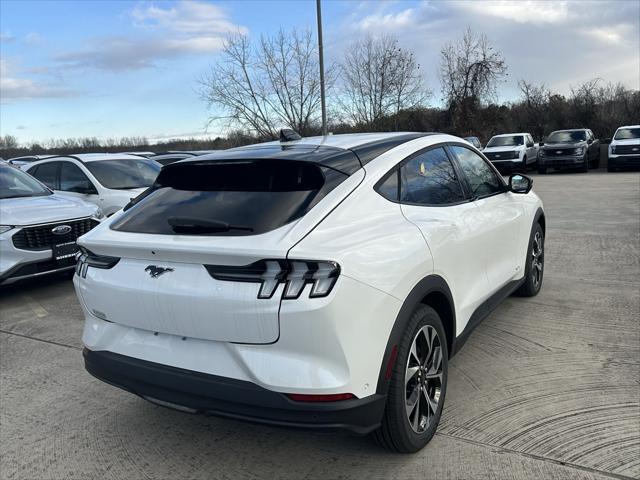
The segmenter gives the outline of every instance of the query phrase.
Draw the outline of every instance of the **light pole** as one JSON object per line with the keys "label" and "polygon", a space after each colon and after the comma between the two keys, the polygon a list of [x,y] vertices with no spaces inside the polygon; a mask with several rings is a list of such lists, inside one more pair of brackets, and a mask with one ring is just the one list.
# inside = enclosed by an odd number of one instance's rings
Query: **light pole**
{"label": "light pole", "polygon": [[321,0],[316,0],[317,12],[317,23],[318,37],[319,57],[320,81],[321,100],[322,122],[322,135],[327,136],[327,121],[326,112],[325,95],[324,72],[323,50],[322,29],[321,6]]}

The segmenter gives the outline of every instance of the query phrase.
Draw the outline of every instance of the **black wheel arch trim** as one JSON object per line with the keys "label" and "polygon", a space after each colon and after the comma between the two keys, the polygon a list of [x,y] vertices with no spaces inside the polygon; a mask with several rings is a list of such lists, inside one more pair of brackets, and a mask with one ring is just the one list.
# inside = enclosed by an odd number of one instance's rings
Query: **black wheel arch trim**
{"label": "black wheel arch trim", "polygon": [[386,395],[389,385],[389,378],[387,378],[387,368],[390,362],[394,362],[397,351],[397,346],[400,342],[412,314],[416,308],[426,296],[432,293],[438,293],[445,296],[449,304],[451,312],[451,324],[452,335],[447,335],[447,343],[449,347],[449,357],[451,357],[452,346],[455,341],[456,324],[454,304],[452,294],[446,281],[440,275],[429,275],[418,282],[411,291],[404,301],[396,318],[390,334],[380,366],[376,393]]}

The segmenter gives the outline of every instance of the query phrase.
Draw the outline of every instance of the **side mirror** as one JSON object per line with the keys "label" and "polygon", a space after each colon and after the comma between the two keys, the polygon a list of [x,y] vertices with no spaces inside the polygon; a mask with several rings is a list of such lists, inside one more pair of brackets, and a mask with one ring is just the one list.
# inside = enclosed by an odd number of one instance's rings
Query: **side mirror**
{"label": "side mirror", "polygon": [[525,175],[519,174],[512,174],[509,178],[509,191],[520,194],[525,194],[529,193],[533,185],[533,180],[529,177]]}
{"label": "side mirror", "polygon": [[592,140],[591,138],[587,140],[587,142],[589,145],[593,143],[593,138]]}
{"label": "side mirror", "polygon": [[542,140],[541,140],[538,145],[541,146],[545,145],[544,144],[544,141]]}
{"label": "side mirror", "polygon": [[89,195],[92,194],[96,194],[98,193],[94,186],[90,184],[85,184],[87,185],[77,185],[68,190],[77,193]]}

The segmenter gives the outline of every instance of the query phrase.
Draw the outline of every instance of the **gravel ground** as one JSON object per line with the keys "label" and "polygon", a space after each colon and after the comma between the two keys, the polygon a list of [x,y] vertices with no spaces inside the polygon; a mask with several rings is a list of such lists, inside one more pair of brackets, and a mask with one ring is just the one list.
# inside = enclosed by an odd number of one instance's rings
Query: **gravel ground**
{"label": "gravel ground", "polygon": [[219,418],[189,415],[163,409],[94,379],[84,371],[81,354],[81,313],[69,279],[57,277],[0,289],[0,479],[64,478],[147,479],[184,478],[220,479],[303,478],[518,478],[553,479],[640,478],[640,173],[593,173],[535,176],[535,189],[544,200],[547,217],[546,270],[542,292],[533,299],[509,298],[479,327],[452,362],[445,409],[438,432],[428,447],[413,456],[386,453],[365,438],[268,427]]}

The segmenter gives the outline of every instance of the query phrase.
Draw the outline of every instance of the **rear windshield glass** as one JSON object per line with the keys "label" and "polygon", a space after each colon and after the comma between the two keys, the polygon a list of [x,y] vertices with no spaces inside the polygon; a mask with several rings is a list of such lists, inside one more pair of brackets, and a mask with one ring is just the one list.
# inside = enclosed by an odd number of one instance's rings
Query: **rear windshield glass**
{"label": "rear windshield glass", "polygon": [[218,160],[209,162],[172,164],[164,168],[153,188],[133,201],[127,212],[110,227],[115,230],[140,233],[196,235],[221,235],[238,236],[259,234],[278,228],[303,216],[322,198],[345,179],[347,175],[311,163],[289,160],[267,160],[226,162]]}
{"label": "rear windshield glass", "polygon": [[151,160],[142,159],[138,160],[130,159],[124,159],[120,160],[104,160],[89,162],[85,164],[89,170],[104,187],[111,189],[132,189],[151,186],[156,178],[161,167],[158,163]]}
{"label": "rear windshield glass", "polygon": [[516,146],[524,145],[524,137],[520,135],[514,135],[512,136],[508,136],[494,137],[490,140],[486,146],[489,147]]}
{"label": "rear windshield glass", "polygon": [[636,128],[622,128],[617,131],[615,135],[614,139],[618,140],[627,139],[636,139],[640,138],[640,127]]}
{"label": "rear windshield glass", "polygon": [[560,131],[552,132],[547,139],[547,143],[573,143],[587,140],[586,139],[586,132],[582,130],[578,131]]}

